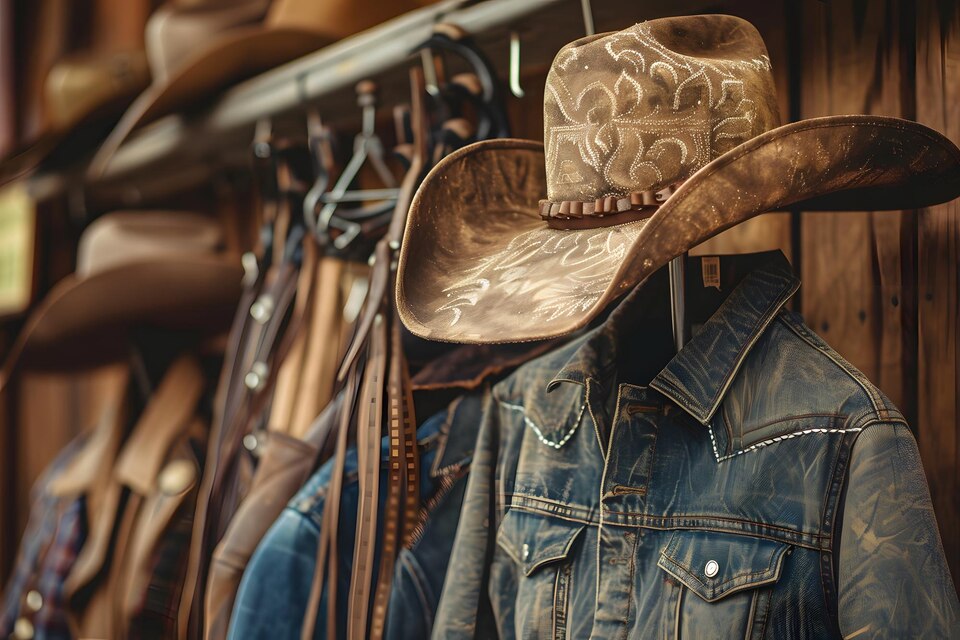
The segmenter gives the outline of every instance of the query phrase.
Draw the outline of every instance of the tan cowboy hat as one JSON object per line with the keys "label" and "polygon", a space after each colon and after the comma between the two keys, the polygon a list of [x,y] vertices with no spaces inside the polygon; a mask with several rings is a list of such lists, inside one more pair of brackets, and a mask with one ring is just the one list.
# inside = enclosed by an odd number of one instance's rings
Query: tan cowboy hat
{"label": "tan cowboy hat", "polygon": [[155,328],[198,331],[218,331],[227,326],[239,299],[242,274],[239,257],[224,253],[221,228],[213,221],[196,213],[154,211],[113,213],[100,217],[88,227],[80,239],[76,272],[55,285],[26,323],[0,374],[0,388],[6,383],[16,366],[71,368],[97,363],[107,356],[108,346],[122,343],[126,331],[132,328]]}
{"label": "tan cowboy hat", "polygon": [[48,72],[44,85],[44,106],[48,125],[41,134],[13,151],[0,161],[0,184],[4,184],[41,166],[64,166],[95,149],[136,96],[148,86],[150,78],[144,51],[130,51],[105,54],[78,54],[59,61]]}
{"label": "tan cowboy hat", "polygon": [[246,0],[238,4],[207,0],[199,2],[167,6],[151,17],[147,27],[148,51],[151,67],[157,73],[154,82],[130,107],[94,158],[90,168],[90,175],[100,175],[117,149],[137,127],[196,104],[235,83],[292,60],[417,7],[415,0],[273,0],[262,23],[235,27],[239,23],[263,15],[264,0]]}
{"label": "tan cowboy hat", "polygon": [[413,200],[400,253],[396,296],[400,318],[414,334],[428,339],[472,343],[518,342],[560,336],[584,326],[615,300],[677,256],[723,230],[762,213],[794,206],[806,210],[869,210],[914,208],[947,201],[960,194],[960,150],[940,134],[910,121],[870,116],[839,116],[807,120],[779,127],[774,87],[765,46],[756,29],[737,17],[714,15],[651,20],[620,32],[584,38],[562,48],[548,73],[544,102],[545,144],[507,139],[475,143],[442,160],[428,175]]}

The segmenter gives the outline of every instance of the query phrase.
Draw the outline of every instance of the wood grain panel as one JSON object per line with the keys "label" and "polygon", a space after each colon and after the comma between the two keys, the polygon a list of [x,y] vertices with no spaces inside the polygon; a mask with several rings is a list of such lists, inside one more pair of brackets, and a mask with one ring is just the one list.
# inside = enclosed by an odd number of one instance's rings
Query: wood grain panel
{"label": "wood grain panel", "polygon": [[[806,213],[801,218],[802,305],[807,322],[833,346],[881,388],[911,419],[915,400],[915,388],[910,363],[915,359],[915,301],[913,245],[915,235],[913,214],[892,212],[870,213]],[[904,56],[912,58],[913,34],[905,42],[901,27],[906,10],[895,0],[871,2],[840,0],[831,3],[803,2],[803,44],[800,106],[802,118],[855,112],[909,117],[912,106],[912,77],[901,73]]]}
{"label": "wood grain panel", "polygon": [[[960,340],[960,200],[948,204],[923,210],[919,213],[918,274],[919,296],[919,386],[917,436],[945,549],[955,582],[960,588],[960,439],[957,432],[960,419]],[[919,121],[940,131],[960,145],[960,3],[922,0],[917,3],[917,116]]]}
{"label": "wood grain panel", "polygon": [[75,436],[94,425],[105,409],[103,398],[124,381],[125,364],[107,366],[81,373],[31,372],[21,375],[18,382],[16,419],[17,443],[15,490],[15,524],[16,538],[24,530],[30,507],[30,492],[37,479],[55,457]]}

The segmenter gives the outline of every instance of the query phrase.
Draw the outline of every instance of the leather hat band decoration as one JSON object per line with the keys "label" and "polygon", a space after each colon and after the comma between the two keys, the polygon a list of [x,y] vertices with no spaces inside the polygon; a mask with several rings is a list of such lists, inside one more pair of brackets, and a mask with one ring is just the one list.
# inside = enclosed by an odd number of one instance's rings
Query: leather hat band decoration
{"label": "leather hat band decoration", "polygon": [[568,200],[557,202],[542,199],[539,204],[540,217],[553,229],[580,229],[605,227],[649,218],[672,194],[679,183],[657,190],[649,189],[631,192],[626,197],[606,196],[590,201],[578,201]]}

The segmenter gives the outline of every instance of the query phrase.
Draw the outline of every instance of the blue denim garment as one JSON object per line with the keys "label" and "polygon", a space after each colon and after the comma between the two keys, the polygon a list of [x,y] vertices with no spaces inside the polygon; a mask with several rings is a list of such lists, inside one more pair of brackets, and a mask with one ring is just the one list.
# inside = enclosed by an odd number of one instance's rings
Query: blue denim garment
{"label": "blue denim garment", "polygon": [[[388,611],[387,638],[423,638],[429,636],[453,543],[468,471],[481,414],[483,393],[478,392],[459,398],[446,410],[427,419],[418,429],[422,465],[421,490],[422,520],[410,547],[399,552]],[[299,639],[312,584],[326,491],[331,479],[333,462],[329,461],[316,472],[287,507],[262,540],[244,573],[230,623],[229,639]],[[347,602],[356,528],[349,525],[356,520],[359,499],[356,449],[347,453],[340,517],[346,526],[339,527],[338,539],[339,567],[338,602]],[[315,634],[318,639],[325,637],[326,594],[323,595]],[[389,458],[388,439],[383,439],[381,453],[384,466]],[[346,631],[346,609],[341,607],[338,629]],[[381,475],[381,503],[385,499],[387,473]]]}
{"label": "blue denim garment", "polygon": [[[68,607],[63,590],[64,582],[73,566],[87,536],[86,501],[85,496],[62,496],[51,490],[52,483],[76,458],[89,438],[82,434],[68,444],[41,475],[31,493],[30,519],[22,540],[15,568],[4,591],[3,607],[0,611],[0,638],[13,637],[14,627],[21,618],[29,622],[36,640],[68,639],[72,637],[69,621]],[[34,591],[41,596],[39,610],[35,610],[27,596],[30,591]]]}
{"label": "blue denim garment", "polygon": [[601,326],[571,344],[528,364],[494,387],[476,447],[453,555],[433,632],[434,638],[719,638],[960,637],[960,606],[946,563],[915,441],[903,417],[888,399],[783,306],[800,284],[779,252],[727,289],[726,299],[676,357],[662,356],[671,337],[649,329],[643,315],[665,306],[666,286],[662,276],[632,293]]}

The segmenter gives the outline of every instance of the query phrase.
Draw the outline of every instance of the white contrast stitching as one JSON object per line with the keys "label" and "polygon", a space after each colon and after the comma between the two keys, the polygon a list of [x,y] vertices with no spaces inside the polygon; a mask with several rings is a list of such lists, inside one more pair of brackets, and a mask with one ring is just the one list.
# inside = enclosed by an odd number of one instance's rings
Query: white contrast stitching
{"label": "white contrast stitching", "polygon": [[739,455],[759,449],[770,444],[804,435],[815,433],[849,433],[862,431],[863,427],[859,427],[846,429],[829,429],[819,428],[803,430],[759,442],[744,449],[739,450],[725,456],[721,457],[718,452],[713,430],[711,423],[708,429],[714,454],[717,462],[721,462]]}
{"label": "white contrast stitching", "polygon": [[573,426],[559,441],[555,442],[547,438],[536,424],[525,415],[525,407],[500,401],[501,406],[523,413],[523,417],[525,424],[531,428],[537,437],[542,443],[555,449],[559,449],[570,440],[579,426],[587,404],[582,404],[579,410],[576,421]]}

